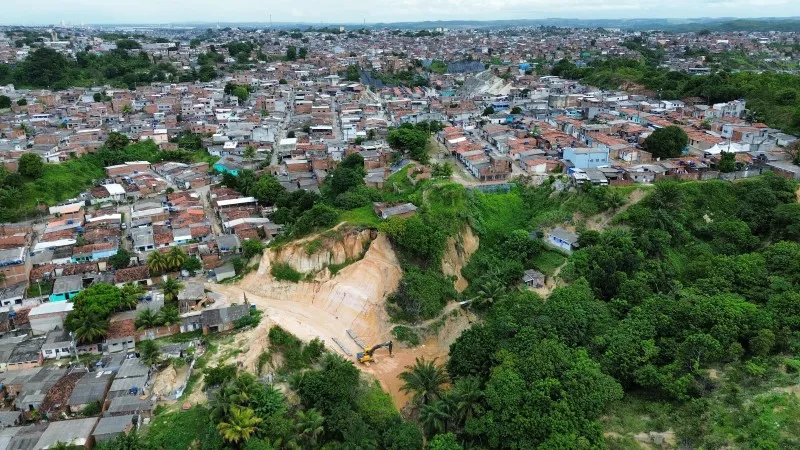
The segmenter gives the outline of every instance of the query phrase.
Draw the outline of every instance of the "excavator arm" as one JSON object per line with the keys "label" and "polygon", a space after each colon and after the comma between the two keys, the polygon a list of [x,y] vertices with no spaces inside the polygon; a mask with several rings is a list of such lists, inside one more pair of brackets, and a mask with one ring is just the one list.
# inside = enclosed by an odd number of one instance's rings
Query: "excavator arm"
{"label": "excavator arm", "polygon": [[359,362],[364,363],[371,361],[373,361],[373,355],[375,351],[381,348],[388,348],[390,357],[392,355],[393,347],[393,341],[387,341],[387,342],[375,345],[370,347],[364,348],[363,352],[357,353],[357,358]]}

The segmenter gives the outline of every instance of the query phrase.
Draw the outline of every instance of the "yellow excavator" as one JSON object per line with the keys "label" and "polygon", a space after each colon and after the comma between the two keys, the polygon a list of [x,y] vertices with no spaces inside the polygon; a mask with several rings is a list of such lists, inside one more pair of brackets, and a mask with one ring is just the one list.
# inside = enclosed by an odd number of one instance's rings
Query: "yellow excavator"
{"label": "yellow excavator", "polygon": [[364,348],[362,352],[357,353],[357,360],[361,363],[365,363],[373,361],[373,355],[375,351],[381,348],[388,347],[389,355],[392,356],[393,346],[393,341],[389,341],[384,343],[378,344],[370,347]]}

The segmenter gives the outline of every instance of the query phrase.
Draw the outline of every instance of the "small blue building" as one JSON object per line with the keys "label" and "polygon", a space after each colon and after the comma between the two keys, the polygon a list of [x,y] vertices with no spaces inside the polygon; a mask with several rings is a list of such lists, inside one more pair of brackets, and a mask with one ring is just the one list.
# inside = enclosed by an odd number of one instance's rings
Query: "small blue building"
{"label": "small blue building", "polygon": [[607,165],[609,164],[609,152],[608,148],[580,148],[566,147],[563,152],[563,160],[571,162],[574,168],[581,169],[594,168]]}
{"label": "small blue building", "polygon": [[571,253],[576,248],[577,248],[579,236],[562,228],[554,228],[545,234],[545,242],[554,247],[567,253]]}
{"label": "small blue building", "polygon": [[54,284],[52,292],[49,298],[50,302],[56,302],[70,300],[77,296],[83,288],[83,279],[81,275],[74,275],[72,276],[67,276],[56,278]]}

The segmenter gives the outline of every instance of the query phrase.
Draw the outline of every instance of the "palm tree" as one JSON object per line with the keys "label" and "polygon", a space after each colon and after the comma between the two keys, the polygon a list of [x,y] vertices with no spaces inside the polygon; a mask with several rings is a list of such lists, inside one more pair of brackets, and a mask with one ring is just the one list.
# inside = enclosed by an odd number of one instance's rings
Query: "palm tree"
{"label": "palm tree", "polygon": [[231,413],[231,409],[233,406],[237,406],[232,397],[236,393],[230,389],[226,389],[226,384],[220,387],[210,403],[211,405],[211,417],[217,422],[225,422]]}
{"label": "palm tree", "polygon": [[137,314],[135,322],[137,329],[146,329],[151,328],[157,325],[158,321],[157,315],[149,308],[143,310]]}
{"label": "palm tree", "polygon": [[506,294],[506,286],[499,280],[495,278],[489,278],[481,284],[481,286],[478,291],[477,303],[482,306],[490,306]]}
{"label": "palm tree", "polygon": [[130,104],[126,104],[122,106],[121,113],[124,115],[128,115],[132,114],[133,111],[131,106]]}
{"label": "palm tree", "polygon": [[157,318],[158,323],[166,326],[170,326],[179,322],[180,320],[180,314],[177,307],[170,305],[165,305],[159,312]]}
{"label": "palm tree", "polygon": [[162,290],[166,301],[172,301],[177,300],[178,293],[184,288],[183,284],[179,279],[175,278],[168,277],[161,285]]}
{"label": "palm tree", "polygon": [[262,422],[261,418],[257,417],[252,409],[233,406],[228,417],[226,422],[222,422],[217,425],[217,429],[225,441],[232,443],[239,443],[245,441],[256,432],[258,425]]}
{"label": "palm tree", "polygon": [[145,340],[139,343],[138,347],[141,358],[146,364],[151,365],[155,364],[160,360],[161,354],[157,344],[151,340]]}
{"label": "palm tree", "polygon": [[615,211],[622,207],[626,203],[626,199],[624,195],[619,191],[613,190],[607,195],[603,202],[605,207],[610,210]]}
{"label": "palm tree", "polygon": [[317,410],[312,408],[307,411],[299,411],[296,415],[295,431],[299,435],[300,441],[304,443],[303,447],[309,449],[317,448],[317,440],[324,430],[323,424],[324,422],[324,418]]}
{"label": "palm tree", "polygon": [[459,380],[455,383],[453,394],[455,403],[457,419],[462,426],[469,420],[480,413],[479,409],[483,394],[480,387],[480,380],[476,377],[467,377]]}
{"label": "palm tree", "polygon": [[456,407],[453,399],[450,395],[446,395],[441,398],[423,406],[420,410],[420,421],[423,426],[425,433],[430,437],[439,434],[443,434],[449,431],[451,419],[455,414]]}
{"label": "palm tree", "polygon": [[183,250],[178,247],[174,247],[168,251],[166,255],[166,262],[169,269],[174,270],[179,270],[187,260],[188,258],[186,254]]}
{"label": "palm tree", "polygon": [[166,258],[162,253],[155,249],[148,257],[147,264],[150,270],[154,273],[161,274],[169,268]]}
{"label": "palm tree", "polygon": [[136,284],[132,283],[125,283],[121,289],[121,306],[128,308],[135,308],[138,303],[139,297],[144,293],[144,289],[140,286]]}
{"label": "palm tree", "polygon": [[250,373],[242,373],[226,386],[230,400],[234,404],[242,406],[250,405],[250,397],[249,393],[254,391],[256,380]]}
{"label": "palm tree", "polygon": [[436,364],[436,358],[428,362],[423,358],[416,358],[414,366],[406,366],[407,370],[401,373],[399,377],[404,383],[400,390],[406,393],[413,393],[413,399],[416,404],[426,405],[432,399],[439,398],[442,392],[442,387],[448,380],[444,367]]}
{"label": "palm tree", "polygon": [[109,324],[107,320],[103,319],[96,315],[85,311],[76,311],[67,316],[68,328],[73,330],[78,341],[82,343],[90,343],[106,335],[109,328]]}

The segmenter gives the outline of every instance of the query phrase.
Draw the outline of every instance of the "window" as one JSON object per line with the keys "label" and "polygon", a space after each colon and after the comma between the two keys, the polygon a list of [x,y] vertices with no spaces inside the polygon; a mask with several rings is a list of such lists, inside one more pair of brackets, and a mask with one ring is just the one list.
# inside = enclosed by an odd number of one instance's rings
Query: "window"
{"label": "window", "polygon": [[67,348],[62,348],[61,351],[63,353],[69,353],[69,349]]}

